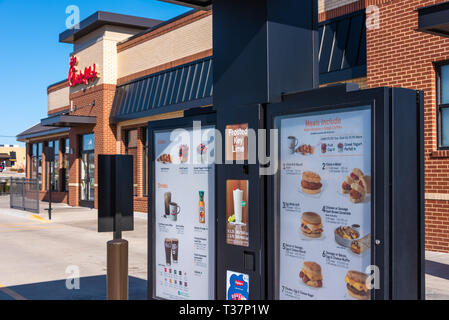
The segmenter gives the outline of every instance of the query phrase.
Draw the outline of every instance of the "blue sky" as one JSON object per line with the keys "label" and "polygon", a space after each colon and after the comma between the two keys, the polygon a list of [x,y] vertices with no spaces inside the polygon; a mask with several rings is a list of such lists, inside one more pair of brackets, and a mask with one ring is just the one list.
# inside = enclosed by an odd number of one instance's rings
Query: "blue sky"
{"label": "blue sky", "polygon": [[81,20],[99,10],[165,20],[172,18],[189,10],[188,8],[153,0],[97,0],[93,1],[77,0],[30,1],[0,0],[0,37],[1,41],[0,58],[0,144],[19,144],[15,138],[17,134],[38,123],[40,119],[46,117],[47,107],[47,86],[64,79],[68,72],[69,55],[73,45],[58,42],[59,33],[65,30],[65,23],[68,16],[65,12],[68,5],[75,5],[79,7]]}

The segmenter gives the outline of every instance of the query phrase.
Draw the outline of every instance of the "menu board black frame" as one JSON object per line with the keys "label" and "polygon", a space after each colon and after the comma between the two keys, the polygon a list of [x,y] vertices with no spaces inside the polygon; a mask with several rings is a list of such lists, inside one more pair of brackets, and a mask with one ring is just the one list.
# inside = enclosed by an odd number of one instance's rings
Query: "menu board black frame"
{"label": "menu board black frame", "polygon": [[[320,112],[343,110],[347,108],[370,106],[372,113],[371,135],[372,139],[371,166],[372,187],[371,226],[371,254],[372,264],[380,268],[380,288],[371,293],[371,299],[376,300],[392,299],[408,290],[410,296],[423,297],[424,287],[422,280],[412,278],[423,273],[424,250],[423,185],[423,171],[421,167],[413,168],[414,165],[423,165],[423,148],[418,139],[422,136],[422,112],[420,108],[420,94],[413,90],[382,88],[363,90],[353,90],[347,85],[340,85],[284,96],[283,102],[267,105],[266,130],[276,129],[276,119],[280,117]],[[278,250],[279,223],[277,216],[279,201],[279,174],[267,177],[267,226],[266,230],[267,244],[267,300],[277,299],[279,290],[279,261]],[[410,242],[407,234],[403,234],[398,231],[404,210],[400,209],[393,217],[393,203],[405,199],[396,193],[391,186],[392,179],[402,180],[404,178],[396,177],[393,169],[398,168],[398,159],[402,160],[411,155],[415,157],[412,161],[404,161],[404,167],[417,173],[413,175],[418,186],[404,186],[404,194],[417,194],[417,220],[411,221],[409,232],[415,232],[417,241]],[[407,129],[404,124],[407,120],[416,125],[414,144],[410,153],[402,155],[395,150],[393,135],[404,139],[408,133],[401,133],[401,129]],[[418,259],[410,257],[407,266],[403,261],[403,255],[415,251]],[[408,103],[415,103],[409,114],[403,112]],[[404,248],[404,253],[399,253],[398,246],[405,243],[410,248]],[[397,118],[400,110],[403,114],[402,122]],[[398,271],[393,266],[403,269]],[[396,157],[392,161],[393,153]]]}
{"label": "menu board black frame", "polygon": [[[152,199],[155,199],[156,195],[155,181],[156,177],[155,171],[156,159],[154,139],[156,132],[173,129],[186,129],[193,128],[193,121],[200,121],[202,127],[216,126],[216,115],[208,109],[200,111],[198,115],[186,116],[183,118],[178,118],[166,120],[154,121],[148,123],[148,130],[147,137],[149,144],[149,153],[148,157],[149,165],[148,179],[151,189],[148,204],[148,210],[149,214],[148,221],[148,289],[147,298],[150,300],[159,300],[163,298],[156,297],[156,287],[155,283],[156,279],[155,275],[156,271],[155,246],[155,217],[156,219],[155,207],[152,203]],[[217,277],[216,273],[217,265],[217,233],[215,229],[213,236],[213,249],[215,253],[213,262],[215,267],[214,272],[210,277],[214,282],[214,297],[217,297]],[[217,201],[215,200],[214,208],[215,212],[215,220],[217,211]],[[215,173],[214,181],[216,187],[217,184],[217,175]],[[216,173],[217,165],[213,164]]]}

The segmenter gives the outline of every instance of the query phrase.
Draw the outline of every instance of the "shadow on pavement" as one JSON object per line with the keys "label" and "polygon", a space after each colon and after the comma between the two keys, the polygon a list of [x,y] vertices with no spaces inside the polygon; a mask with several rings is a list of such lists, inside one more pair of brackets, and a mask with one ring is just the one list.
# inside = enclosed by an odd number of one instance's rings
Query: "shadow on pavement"
{"label": "shadow on pavement", "polygon": [[429,275],[449,280],[449,265],[433,261],[427,260],[425,262],[425,273]]}
{"label": "shadow on pavement", "polygon": [[[28,300],[106,300],[106,275],[85,277],[80,278],[80,290],[68,290],[66,287],[66,280],[60,280],[21,285],[8,287],[0,288],[0,300],[19,300],[24,298]],[[129,277],[129,300],[145,300],[147,296],[147,281],[139,278]]]}

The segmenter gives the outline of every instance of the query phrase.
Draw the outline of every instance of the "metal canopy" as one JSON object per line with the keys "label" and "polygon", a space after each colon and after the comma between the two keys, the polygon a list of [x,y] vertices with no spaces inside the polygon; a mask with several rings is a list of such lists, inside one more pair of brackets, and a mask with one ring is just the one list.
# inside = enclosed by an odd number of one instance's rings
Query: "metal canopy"
{"label": "metal canopy", "polygon": [[116,90],[112,108],[111,117],[111,122],[117,122],[150,116],[157,114],[194,108],[212,105],[213,82],[212,71],[212,57],[208,57],[135,80],[117,87]]}
{"label": "metal canopy", "polygon": [[427,6],[418,9],[418,31],[422,32],[436,35],[440,36],[449,37],[449,2],[445,2],[435,5]]}
{"label": "metal canopy", "polygon": [[27,139],[42,137],[44,136],[58,134],[64,134],[68,132],[69,128],[47,127],[49,126],[43,127],[40,122],[32,127],[21,133],[17,135],[17,140],[23,142]]}
{"label": "metal canopy", "polygon": [[211,9],[212,4],[212,0],[158,0],[161,1],[176,4],[190,7],[198,9],[207,9],[207,10]]}
{"label": "metal canopy", "polygon": [[92,116],[77,116],[73,115],[57,114],[59,115],[52,116],[41,120],[41,126],[62,127],[75,127],[83,125],[92,125],[96,124],[96,117]]}

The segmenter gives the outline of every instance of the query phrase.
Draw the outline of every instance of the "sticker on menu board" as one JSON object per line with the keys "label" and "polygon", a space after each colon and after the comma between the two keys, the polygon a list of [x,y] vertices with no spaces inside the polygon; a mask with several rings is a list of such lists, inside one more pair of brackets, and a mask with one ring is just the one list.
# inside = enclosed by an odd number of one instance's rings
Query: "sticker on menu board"
{"label": "sticker on menu board", "polygon": [[227,291],[226,300],[249,300],[249,277],[248,275],[227,270],[227,275],[227,287],[226,285]]}
{"label": "sticker on menu board", "polygon": [[225,141],[226,147],[226,161],[248,160],[248,124],[226,125],[226,137]]}
{"label": "sticker on menu board", "polygon": [[249,243],[248,206],[248,180],[227,180],[226,187],[226,210],[227,214],[226,231],[226,240],[227,244],[248,247]]}
{"label": "sticker on menu board", "polygon": [[370,299],[371,294],[367,284],[368,275],[365,271],[371,264],[371,127],[371,107],[350,108],[340,112],[327,112],[287,116],[277,119],[277,124],[280,130],[280,144],[281,152],[279,202],[280,231],[279,240],[279,298],[292,300],[329,299],[345,299],[366,300]]}

